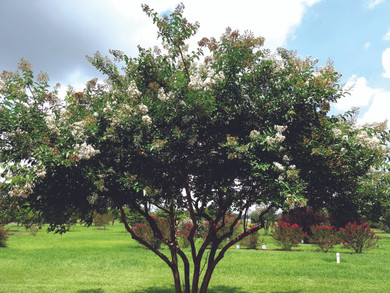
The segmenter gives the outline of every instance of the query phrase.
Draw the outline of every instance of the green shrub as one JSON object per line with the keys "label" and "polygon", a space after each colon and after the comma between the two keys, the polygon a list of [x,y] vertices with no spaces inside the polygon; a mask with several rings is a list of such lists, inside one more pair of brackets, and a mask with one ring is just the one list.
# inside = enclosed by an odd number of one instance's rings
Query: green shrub
{"label": "green shrub", "polygon": [[338,231],[333,227],[325,225],[316,225],[311,227],[312,236],[308,236],[310,243],[315,245],[319,247],[322,251],[326,253],[336,245],[340,243],[340,237]]}
{"label": "green shrub", "polygon": [[[141,238],[148,243],[154,248],[156,249],[160,249],[161,247],[162,241],[154,236],[154,235],[153,231],[148,222],[144,222],[140,223],[135,223],[132,227],[133,230],[137,236]],[[153,215],[152,216],[152,217],[156,222],[159,229],[163,235],[166,239],[170,240],[170,229],[168,220],[164,219],[160,219]]]}
{"label": "green shrub", "polygon": [[302,227],[301,227],[296,224],[292,224],[284,222],[280,220],[274,226],[273,233],[272,237],[276,242],[277,245],[281,245],[282,246],[284,250],[291,250],[292,247],[295,247],[299,245],[306,235],[306,233],[302,231]]}
{"label": "green shrub", "polygon": [[38,232],[39,228],[39,226],[35,224],[33,224],[29,227],[28,231],[29,230],[32,236],[36,236]]}
{"label": "green shrub", "polygon": [[0,247],[6,247],[6,242],[9,236],[8,233],[9,233],[9,229],[5,229],[1,224],[0,226]]}
{"label": "green shrub", "polygon": [[381,219],[382,217],[380,224],[381,222],[381,227],[386,233],[390,233],[390,209],[389,207],[384,207],[386,208],[383,208],[382,216]]}
{"label": "green shrub", "polygon": [[362,225],[358,224],[355,222],[351,223],[351,222],[347,224],[345,228],[340,228],[340,236],[342,240],[344,247],[352,249],[357,253],[361,253],[365,250],[367,250],[375,247],[379,247],[378,243],[381,238],[377,236],[375,232],[369,227],[367,223],[363,223]]}
{"label": "green shrub", "polygon": [[255,232],[249,235],[240,241],[240,245],[241,245],[250,249],[256,249],[259,243],[258,237],[259,235],[258,231]]}
{"label": "green shrub", "polygon": [[101,214],[96,213],[93,217],[93,222],[95,225],[95,226],[99,227],[103,226],[104,227],[103,229],[105,230],[107,225],[111,222],[112,222],[114,217],[112,215],[106,214]]}

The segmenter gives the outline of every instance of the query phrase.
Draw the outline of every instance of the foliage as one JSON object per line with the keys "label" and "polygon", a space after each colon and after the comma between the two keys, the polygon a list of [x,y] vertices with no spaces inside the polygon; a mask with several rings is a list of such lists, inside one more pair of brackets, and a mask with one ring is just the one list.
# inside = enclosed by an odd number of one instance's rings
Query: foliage
{"label": "foliage", "polygon": [[[135,223],[133,227],[133,231],[137,236],[145,241],[155,249],[160,249],[161,247],[162,242],[159,238],[155,237],[154,232],[150,225],[147,223]],[[160,219],[155,216],[151,217],[156,221],[159,231],[161,231],[165,237],[169,238],[169,228],[170,228],[167,220],[165,219]]]}
{"label": "foliage", "polygon": [[[113,61],[97,52],[94,57],[88,58],[95,67],[107,76],[107,82],[101,84],[95,79],[88,82],[83,92],[76,92],[70,87],[64,101],[58,98],[58,86],[50,91],[47,76],[42,73],[35,77],[28,62],[21,60],[17,73],[3,72],[0,85],[0,161],[3,165],[1,190],[7,198],[22,198],[50,224],[50,230],[65,232],[70,219],[77,219],[91,225],[93,213],[104,213],[115,207],[120,211],[123,223],[134,239],[154,252],[172,271],[176,293],[181,291],[179,260],[184,264],[184,291],[207,291],[214,270],[229,248],[265,226],[264,217],[273,207],[290,208],[308,204],[314,208],[330,207],[337,216],[345,209],[355,215],[370,210],[386,196],[387,177],[388,133],[384,124],[358,127],[350,116],[328,117],[329,104],[346,94],[339,82],[340,76],[329,61],[324,67],[316,67],[318,61],[300,57],[294,52],[279,48],[275,55],[263,47],[264,39],[247,32],[242,33],[229,29],[219,38],[202,38],[197,49],[189,51],[186,43],[197,31],[199,24],[192,24],[183,17],[184,6],[180,5],[169,15],[162,16],[145,5],[143,9],[156,25],[165,50],[139,48],[139,56],[132,58],[117,50],[111,50]],[[177,223],[185,211],[193,223],[188,236],[192,255],[190,259],[178,245]],[[259,223],[250,229],[246,221],[250,206],[261,202],[269,206],[259,215]],[[137,233],[134,225],[128,225],[126,209],[135,211],[152,234]],[[160,252],[145,235],[150,235],[167,245],[170,255]],[[157,208],[163,213],[169,227],[166,232],[152,215]],[[202,222],[207,222],[202,246],[195,246],[196,234]],[[204,257],[208,247],[209,257]]]}
{"label": "foliage", "polygon": [[350,221],[344,228],[340,228],[340,233],[342,241],[344,247],[352,249],[357,253],[361,253],[365,250],[371,249],[377,247],[379,247],[378,242],[382,238],[377,236],[375,232],[369,227],[367,223],[359,224],[355,222],[351,223]]}
{"label": "foliage", "polygon": [[302,227],[301,227],[296,224],[292,224],[284,222],[280,220],[279,220],[277,224],[274,224],[272,235],[273,239],[280,245],[281,245],[284,250],[291,250],[292,247],[295,247],[299,245],[306,235],[306,234],[307,233],[303,232]]}
{"label": "foliage", "polygon": [[[231,238],[235,238],[239,235],[242,228],[240,223],[234,224],[235,220],[236,222],[237,217],[232,214],[228,213],[223,220],[223,222],[219,223],[216,227],[216,231],[217,237],[220,237],[229,233],[233,226],[233,230],[231,233]],[[204,241],[206,241],[207,237],[209,237],[208,231],[210,231],[210,224],[208,220],[203,223],[204,227],[204,228],[200,230],[206,231],[206,233],[201,234]],[[228,243],[231,239],[229,238],[225,238],[220,244],[221,248],[222,247]]]}
{"label": "foliage", "polygon": [[357,111],[353,111],[341,116],[336,120],[326,122],[325,132],[319,133],[315,129],[306,139],[307,145],[302,147],[306,148],[299,158],[303,160],[302,164],[315,166],[314,171],[297,164],[302,170],[299,176],[309,183],[306,189],[308,200],[308,205],[316,211],[326,209],[331,216],[332,224],[341,228],[351,221],[362,218],[373,221],[377,221],[381,214],[381,208],[389,201],[389,150],[388,145],[389,137],[386,122],[367,125],[357,125]]}
{"label": "foliage", "polygon": [[30,231],[30,232],[32,236],[36,236],[38,234],[39,228],[36,224],[33,224],[31,225],[27,228],[26,226],[26,230]]}
{"label": "foliage", "polygon": [[[263,215],[264,225],[264,235],[268,235],[269,230],[275,222],[279,219],[280,215],[277,208],[273,207],[274,208],[271,208],[267,214]],[[267,205],[263,204],[264,205],[259,205],[250,215],[251,223],[255,224],[259,224],[260,222],[260,216],[263,211],[267,208]]]}
{"label": "foliage", "polygon": [[96,213],[93,217],[93,222],[95,225],[95,226],[99,227],[103,226],[105,231],[107,225],[111,222],[112,222],[114,218],[112,215],[108,214],[103,214]]}
{"label": "foliage", "polygon": [[0,224],[0,247],[6,247],[7,238],[9,237],[9,229],[5,229],[3,226],[3,225]]}
{"label": "foliage", "polygon": [[331,226],[321,225],[316,225],[311,227],[311,229],[312,235],[308,236],[310,243],[319,247],[322,251],[326,253],[336,245],[340,244],[340,236],[338,232],[335,228]]}
{"label": "foliage", "polygon": [[327,224],[329,220],[326,214],[320,212],[316,212],[312,209],[308,207],[302,207],[300,208],[296,208],[291,210],[287,213],[282,215],[280,219],[281,221],[286,222],[292,224],[296,224],[302,228],[304,232],[308,235],[312,235],[311,227],[316,225]]}
{"label": "foliage", "polygon": [[381,223],[384,231],[388,233],[390,233],[390,207],[386,206],[387,207],[383,207],[383,210],[381,214],[382,215],[381,219]]}
{"label": "foliage", "polygon": [[256,249],[259,244],[259,231],[255,231],[257,232],[251,234],[243,239],[239,242],[241,245],[250,249]]}
{"label": "foliage", "polygon": [[[188,239],[188,235],[189,237],[192,227],[193,229],[193,224],[191,219],[189,218],[183,218],[179,223],[177,229],[176,235],[179,241],[179,246],[183,248],[191,247],[190,246],[190,242]],[[206,228],[202,227],[196,231],[194,236],[198,235],[198,231],[200,230],[204,230]]]}

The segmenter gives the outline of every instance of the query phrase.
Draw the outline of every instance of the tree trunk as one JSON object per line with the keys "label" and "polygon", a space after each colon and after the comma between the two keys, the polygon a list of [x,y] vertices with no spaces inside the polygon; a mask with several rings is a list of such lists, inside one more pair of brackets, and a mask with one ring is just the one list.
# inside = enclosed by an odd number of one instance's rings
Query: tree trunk
{"label": "tree trunk", "polygon": [[198,291],[199,284],[200,272],[200,263],[196,263],[195,265],[194,263],[194,268],[192,284],[192,293],[197,293]]}
{"label": "tree trunk", "polygon": [[203,280],[200,291],[198,292],[202,293],[206,293],[208,289],[209,283],[215,267],[215,265],[212,265],[212,266],[208,268],[204,277]]}
{"label": "tree trunk", "polygon": [[188,259],[185,254],[184,252],[179,249],[178,252],[178,253],[182,260],[184,265],[184,277],[185,281],[184,292],[186,293],[190,293],[190,265]]}
{"label": "tree trunk", "polygon": [[171,267],[174,279],[175,289],[175,293],[180,293],[183,291],[181,290],[180,275],[178,270],[177,263],[176,266]]}

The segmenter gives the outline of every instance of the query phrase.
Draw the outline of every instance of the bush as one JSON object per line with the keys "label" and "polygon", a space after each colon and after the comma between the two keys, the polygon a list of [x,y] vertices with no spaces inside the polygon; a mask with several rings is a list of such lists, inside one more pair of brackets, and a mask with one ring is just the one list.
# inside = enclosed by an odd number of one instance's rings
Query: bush
{"label": "bush", "polygon": [[9,236],[8,233],[9,233],[9,229],[5,229],[1,224],[0,226],[0,247],[6,247],[6,242]]}
{"label": "bush", "polygon": [[369,227],[367,223],[359,224],[355,222],[351,223],[350,221],[345,228],[340,228],[340,236],[342,240],[344,247],[352,249],[357,253],[361,253],[365,250],[367,250],[375,247],[379,247],[378,243],[381,238],[377,236],[375,232]]}
{"label": "bush", "polygon": [[297,208],[293,209],[287,214],[283,214],[280,219],[281,221],[292,224],[296,224],[302,228],[303,232],[307,233],[308,236],[312,235],[312,231],[311,231],[310,227],[317,225],[321,225],[328,224],[329,220],[328,216],[325,214],[320,212],[316,212],[312,209],[307,207]]}
{"label": "bush", "polygon": [[312,226],[311,229],[312,235],[308,236],[310,243],[311,243],[319,247],[322,251],[326,253],[336,245],[340,243],[340,237],[338,231],[333,227],[325,225],[315,225],[317,226]]}
{"label": "bush", "polygon": [[[177,230],[176,235],[179,241],[179,245],[181,248],[185,248],[190,246],[190,242],[189,242],[188,238],[187,238],[193,226],[192,220],[188,218],[186,218],[181,221],[180,222],[177,228]],[[199,234],[198,233],[196,230],[195,235]]]}
{"label": "bush", "polygon": [[93,222],[95,225],[95,226],[99,227],[103,226],[104,228],[104,230],[106,230],[106,226],[112,221],[114,217],[112,215],[106,214],[101,214],[95,213],[93,217]]}
{"label": "bush", "polygon": [[32,224],[28,230],[30,231],[31,235],[35,237],[37,235],[39,228],[36,224]]}
{"label": "bush", "polygon": [[[160,249],[161,247],[162,241],[154,236],[154,235],[153,231],[148,222],[144,222],[140,223],[135,223],[132,227],[133,230],[137,236],[141,238],[148,243],[154,248],[156,249]],[[166,239],[170,239],[169,234],[170,233],[168,220],[164,219],[160,219],[155,216],[152,216],[153,218],[156,222],[158,227]]]}
{"label": "bush", "polygon": [[260,231],[257,231],[249,235],[240,241],[240,245],[241,245],[250,249],[256,249],[259,243],[258,238],[259,234],[258,232]]}
{"label": "bush", "polygon": [[302,231],[302,227],[296,224],[292,224],[284,222],[280,220],[274,226],[272,238],[275,240],[277,245],[281,245],[285,250],[291,250],[292,247],[295,247],[299,245],[306,235],[306,233]]}
{"label": "bush", "polygon": [[383,229],[386,233],[390,233],[390,208],[388,207],[384,207],[386,208],[383,208],[381,223]]}
{"label": "bush", "polygon": [[[225,234],[229,232],[230,228],[234,221],[236,217],[234,215],[230,214],[226,214],[223,225],[222,223],[218,224],[216,228],[218,229],[217,234],[218,238]],[[233,234],[229,237],[224,239],[219,246],[221,247],[225,244],[230,241],[230,239],[234,238],[239,235],[241,227],[241,224],[238,222],[235,226],[233,230]],[[206,220],[206,222],[204,222],[204,228],[202,228],[202,236],[203,240],[205,240],[209,232],[209,224]]]}

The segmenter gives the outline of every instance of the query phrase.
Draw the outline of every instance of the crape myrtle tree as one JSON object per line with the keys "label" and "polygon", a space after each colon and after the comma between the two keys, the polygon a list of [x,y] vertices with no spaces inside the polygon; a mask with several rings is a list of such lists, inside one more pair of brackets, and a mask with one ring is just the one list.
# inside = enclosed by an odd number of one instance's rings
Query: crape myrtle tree
{"label": "crape myrtle tree", "polygon": [[[91,79],[83,92],[74,92],[70,87],[64,100],[58,100],[56,87],[50,92],[47,75],[40,73],[35,79],[29,64],[22,59],[17,73],[2,72],[0,88],[1,163],[3,161],[2,189],[10,197],[22,198],[51,225],[51,230],[64,232],[67,222],[76,217],[90,224],[93,213],[102,213],[108,208],[117,207],[127,230],[133,238],[159,256],[172,270],[176,292],[206,292],[214,269],[230,247],[264,227],[264,215],[273,208],[303,205],[308,201],[325,203],[334,201],[325,194],[314,192],[314,187],[329,188],[337,174],[344,174],[341,167],[334,167],[336,158],[348,154],[348,168],[345,177],[359,167],[355,183],[361,184],[373,163],[377,164],[385,155],[386,132],[375,127],[354,129],[354,123],[336,117],[328,118],[329,103],[334,102],[344,94],[338,82],[340,76],[329,62],[325,67],[315,68],[317,60],[298,58],[295,53],[280,48],[276,55],[262,47],[265,39],[227,29],[219,40],[202,38],[196,51],[189,51],[186,42],[199,28],[182,17],[184,5],[179,5],[171,14],[161,17],[146,5],[142,8],[157,26],[163,49],[139,49],[138,57],[132,58],[117,50],[112,50],[114,61],[97,53],[88,60],[109,78],[103,83]],[[141,216],[159,240],[166,245],[167,250],[159,250],[136,233],[128,222],[125,213],[129,208]],[[177,235],[178,218],[185,211],[189,214],[192,225],[187,237],[190,247],[190,253],[179,246]],[[248,211],[253,204],[262,202],[267,205],[255,226],[248,226],[246,222]],[[157,209],[168,219],[169,229],[162,231],[153,212]],[[198,229],[205,220],[208,224],[201,244],[195,245]],[[343,148],[344,136],[334,134],[335,127],[350,138],[347,153]],[[334,176],[318,184],[316,176]],[[375,140],[376,148],[368,146],[369,139]],[[357,161],[366,153],[365,160],[360,166]],[[238,225],[240,229],[238,236],[234,230]],[[357,141],[364,130],[364,139]]]}
{"label": "crape myrtle tree", "polygon": [[[381,216],[381,210],[388,205],[390,192],[389,183],[390,176],[388,163],[389,157],[389,133],[386,128],[386,123],[377,123],[364,126],[357,126],[353,117],[342,120],[333,124],[332,133],[325,139],[326,143],[319,146],[318,142],[307,140],[307,143],[312,145],[312,154],[306,163],[317,163],[318,169],[315,177],[307,171],[301,173],[301,177],[308,176],[311,183],[305,191],[310,195],[308,205],[315,209],[326,208],[331,216],[331,221],[338,227],[344,226],[349,222],[357,220],[366,220],[378,222]],[[313,136],[318,135],[313,132]]]}

